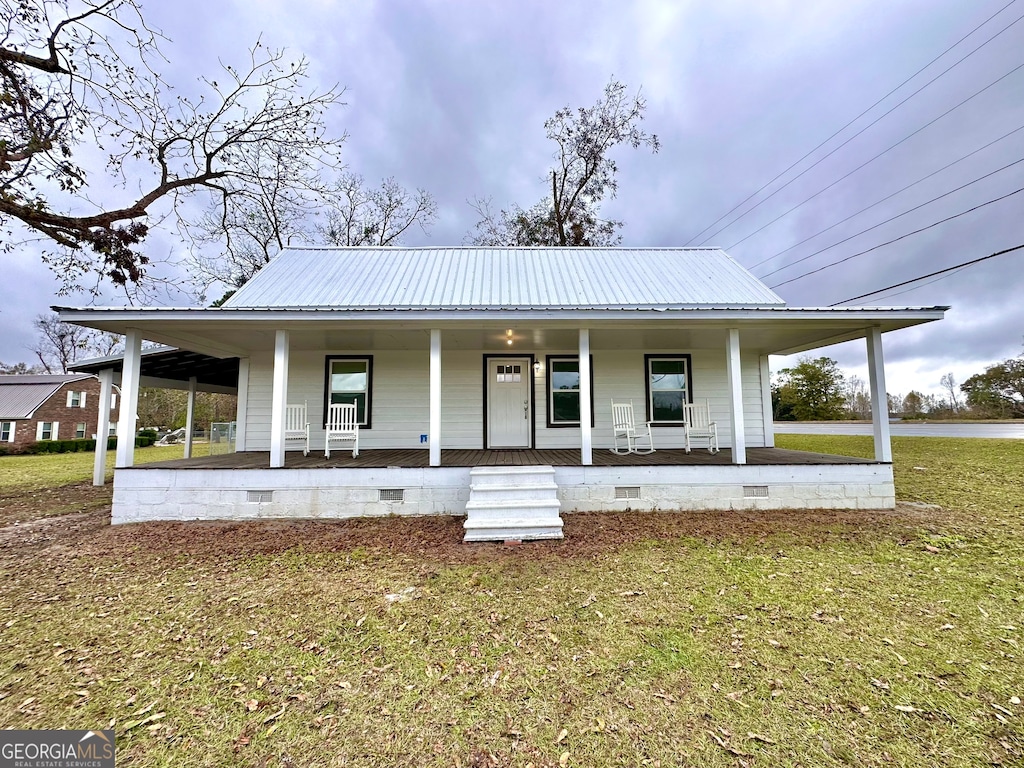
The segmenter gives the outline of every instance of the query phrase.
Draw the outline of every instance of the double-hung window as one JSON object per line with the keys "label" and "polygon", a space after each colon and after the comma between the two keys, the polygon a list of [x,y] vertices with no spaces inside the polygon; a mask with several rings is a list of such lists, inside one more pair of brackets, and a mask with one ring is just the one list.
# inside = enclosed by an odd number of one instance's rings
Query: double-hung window
{"label": "double-hung window", "polygon": [[[372,356],[328,356],[326,360],[326,404],[347,403],[356,404],[358,424],[366,428],[371,428],[372,361]],[[325,419],[328,410],[325,406]]]}
{"label": "double-hung window", "polygon": [[37,440],[50,440],[57,439],[58,435],[58,422],[37,422]]}
{"label": "double-hung window", "polygon": [[[547,356],[547,407],[549,427],[579,426],[581,422],[580,387],[581,380],[578,356]],[[594,420],[593,397],[593,364],[591,359],[591,410],[590,417],[592,427]]]}
{"label": "double-hung window", "polygon": [[655,424],[674,425],[682,425],[684,421],[683,405],[692,401],[691,382],[691,355],[645,355],[647,402],[647,419]]}
{"label": "double-hung window", "polygon": [[86,437],[86,430],[87,426],[86,423],[77,423],[75,433],[75,439],[82,439]]}
{"label": "double-hung window", "polygon": [[11,421],[0,422],[0,442],[13,442],[15,435],[15,422]]}
{"label": "double-hung window", "polygon": [[70,408],[84,408],[86,404],[86,392],[82,391],[67,391],[67,399],[66,406]]}

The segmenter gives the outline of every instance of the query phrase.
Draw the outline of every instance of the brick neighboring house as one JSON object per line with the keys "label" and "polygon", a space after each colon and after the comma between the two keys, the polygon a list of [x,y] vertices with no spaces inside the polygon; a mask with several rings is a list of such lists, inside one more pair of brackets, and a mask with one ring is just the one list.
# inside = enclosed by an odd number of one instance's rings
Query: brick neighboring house
{"label": "brick neighboring house", "polygon": [[[65,440],[93,437],[96,429],[100,396],[100,385],[96,377],[80,374],[60,375],[0,375],[0,452],[15,453],[40,440]],[[112,398],[112,410],[117,407],[116,393]]]}

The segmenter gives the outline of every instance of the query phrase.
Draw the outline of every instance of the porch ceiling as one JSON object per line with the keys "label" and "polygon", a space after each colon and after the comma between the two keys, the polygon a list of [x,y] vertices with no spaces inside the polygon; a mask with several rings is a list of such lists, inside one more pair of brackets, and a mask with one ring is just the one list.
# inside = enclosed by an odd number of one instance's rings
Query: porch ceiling
{"label": "porch ceiling", "polygon": [[[578,328],[590,328],[592,349],[634,348],[663,349],[725,349],[728,328],[739,328],[741,348],[761,354],[790,354],[865,336],[871,326],[886,332],[941,319],[946,307],[915,308],[819,309],[712,309],[645,311],[601,310],[567,313],[509,312],[497,313],[477,312],[387,313],[287,310],[157,309],[73,309],[56,307],[64,321],[118,333],[137,328],[145,339],[217,357],[239,357],[273,350],[276,329],[289,329],[293,350],[428,349],[430,328],[441,328],[444,349],[473,349],[533,352],[573,349],[578,345]],[[508,346],[506,330],[513,329],[513,344]]]}

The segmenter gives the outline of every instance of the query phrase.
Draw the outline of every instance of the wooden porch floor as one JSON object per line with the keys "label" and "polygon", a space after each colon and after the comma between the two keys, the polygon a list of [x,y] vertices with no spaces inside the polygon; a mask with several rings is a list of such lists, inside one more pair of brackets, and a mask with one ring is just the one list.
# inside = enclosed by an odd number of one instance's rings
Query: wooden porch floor
{"label": "wooden porch floor", "polygon": [[[303,456],[301,452],[287,452],[285,468],[381,468],[386,467],[429,468],[429,451],[422,449],[397,450],[365,449],[354,460],[350,452],[333,451],[330,459],[325,459],[321,452]],[[572,449],[522,450],[473,450],[449,449],[441,452],[442,467],[509,466],[550,465],[555,466],[581,466],[580,451]],[[605,449],[594,449],[593,466],[632,466],[727,465],[732,463],[731,449],[724,449],[714,456],[704,449],[694,449],[689,455],[683,449],[665,449],[646,455],[616,455]],[[138,465],[138,469],[259,469],[270,468],[269,452],[254,451],[156,462]],[[775,448],[747,448],[747,465],[805,465],[872,464],[874,460]]]}

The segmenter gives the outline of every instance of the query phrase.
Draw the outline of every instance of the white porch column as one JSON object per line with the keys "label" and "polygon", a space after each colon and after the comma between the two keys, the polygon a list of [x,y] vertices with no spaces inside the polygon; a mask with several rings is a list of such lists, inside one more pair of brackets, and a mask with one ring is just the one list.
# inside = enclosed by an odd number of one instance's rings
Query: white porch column
{"label": "white porch column", "polygon": [[586,466],[592,465],[592,428],[590,415],[592,411],[591,394],[590,345],[589,329],[579,329],[580,413],[581,451],[581,465]]}
{"label": "white porch column", "polygon": [[871,327],[866,338],[869,380],[871,399],[875,457],[877,461],[892,462],[892,457],[887,396],[881,335],[881,328]]}
{"label": "white porch column", "polygon": [[732,437],[732,455],[734,464],[746,464],[744,422],[742,388],[739,329],[733,328],[728,330],[727,353],[727,366]]}
{"label": "white porch column", "polygon": [[193,450],[194,415],[197,380],[194,376],[189,378],[189,386],[187,400],[186,425],[186,433],[184,447],[184,458],[191,458]]}
{"label": "white porch column", "polygon": [[277,330],[275,336],[275,351],[273,373],[272,408],[271,421],[271,445],[270,466],[274,468],[283,467],[285,463],[285,445],[284,436],[289,360],[289,332],[285,330]]}
{"label": "white porch column", "polygon": [[768,355],[760,355],[759,360],[762,406],[764,429],[764,447],[775,447],[773,423],[774,417],[772,402],[769,360]]}
{"label": "white porch column", "polygon": [[96,430],[96,441],[94,463],[93,486],[101,486],[105,485],[105,471],[110,418],[111,398],[113,379],[113,369],[109,368],[100,371],[98,375],[100,386],[100,393],[98,405],[98,414]]}
{"label": "white porch column", "polygon": [[136,329],[130,329],[125,336],[125,348],[122,373],[120,406],[117,430],[116,468],[133,467],[134,459],[135,440],[137,429],[137,411],[140,381],[141,353],[141,335]]}
{"label": "white porch column", "polygon": [[236,404],[236,452],[245,451],[248,389],[250,365],[250,358],[239,358],[238,390]]}
{"label": "white porch column", "polygon": [[441,467],[441,329],[430,329],[429,377],[429,424],[428,428],[429,438],[429,463],[431,467]]}

